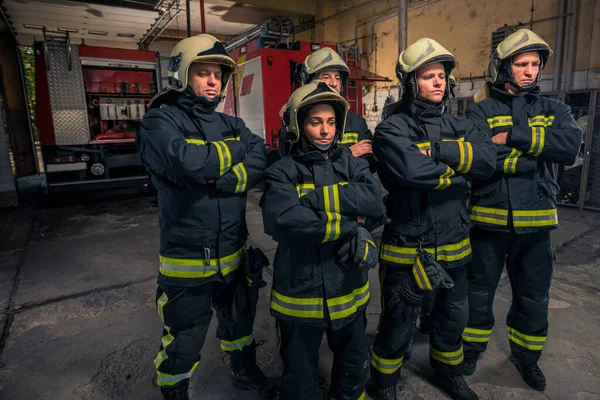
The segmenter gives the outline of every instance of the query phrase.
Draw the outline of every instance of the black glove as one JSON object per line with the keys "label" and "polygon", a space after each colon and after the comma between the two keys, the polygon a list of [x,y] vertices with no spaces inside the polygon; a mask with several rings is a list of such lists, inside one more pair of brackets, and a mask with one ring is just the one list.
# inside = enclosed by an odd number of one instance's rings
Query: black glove
{"label": "black glove", "polygon": [[386,307],[391,314],[393,319],[405,321],[415,321],[418,315],[423,296],[423,291],[418,288],[414,282],[411,276],[406,276],[406,278],[390,291],[390,295]]}
{"label": "black glove", "polygon": [[355,233],[355,234],[349,237],[340,248],[338,252],[338,259],[341,264],[346,267],[355,267],[361,269],[367,270],[376,266],[378,262],[378,257],[377,248],[369,232],[362,227],[359,227]]}
{"label": "black glove", "polygon": [[245,262],[248,285],[251,286],[254,282],[260,288],[264,287],[268,284],[262,279],[262,272],[263,268],[270,265],[270,263],[268,259],[265,255],[260,249],[250,246],[246,251],[246,258]]}
{"label": "black glove", "polygon": [[452,279],[448,274],[443,266],[438,263],[433,255],[423,250],[419,250],[419,253],[413,266],[413,278],[419,289],[429,291],[433,291],[439,288],[450,289],[454,287],[454,283]]}

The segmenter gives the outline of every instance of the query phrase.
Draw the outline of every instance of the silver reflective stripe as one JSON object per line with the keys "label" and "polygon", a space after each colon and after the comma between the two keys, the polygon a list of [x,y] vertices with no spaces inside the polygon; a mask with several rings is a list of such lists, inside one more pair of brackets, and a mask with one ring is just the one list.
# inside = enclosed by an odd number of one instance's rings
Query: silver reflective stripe
{"label": "silver reflective stripe", "polygon": [[476,339],[485,339],[489,340],[491,336],[491,332],[490,334],[480,334],[468,332],[464,331],[462,335],[464,339],[466,337]]}
{"label": "silver reflective stripe", "polygon": [[530,222],[539,221],[546,221],[550,220],[552,221],[556,220],[556,214],[551,214],[553,215],[544,215],[524,216],[520,216],[514,215],[513,218],[516,221],[526,221]]}
{"label": "silver reflective stripe", "polygon": [[197,365],[196,363],[194,367],[194,368],[188,372],[182,374],[172,375],[164,374],[159,372],[157,375],[157,380],[161,386],[165,386],[165,384],[174,383],[176,383],[185,379],[191,378]]}
{"label": "silver reflective stripe", "polygon": [[[285,308],[293,310],[302,311],[319,311],[323,312],[324,308],[323,304],[300,304],[287,302],[282,300],[275,296],[271,296],[271,302],[275,303]],[[303,299],[298,299],[301,300]]]}
{"label": "silver reflective stripe", "polygon": [[222,340],[221,347],[222,349],[227,351],[230,350],[240,350],[252,343],[254,339],[251,335],[244,340],[240,342],[228,341]]}
{"label": "silver reflective stripe", "polygon": [[529,152],[534,155],[538,155],[540,150],[542,135],[542,130],[545,128],[539,127],[532,127],[533,134],[534,136],[533,140],[532,147]]}
{"label": "silver reflective stripe", "polygon": [[385,260],[385,256],[393,257],[395,258],[399,258],[403,261],[405,260],[407,264],[411,264],[415,259],[417,255],[417,249],[415,249],[415,251],[414,255],[396,252],[395,251],[383,248],[381,252],[383,257],[381,258]]}
{"label": "silver reflective stripe", "polygon": [[192,272],[197,273],[218,272],[219,270],[218,266],[193,265],[188,265],[184,266],[176,265],[160,262],[161,268],[165,270],[177,272]]}
{"label": "silver reflective stripe", "polygon": [[359,294],[354,297],[349,301],[345,303],[333,306],[330,306],[329,309],[330,314],[333,313],[346,310],[351,308],[355,306],[356,303],[370,296],[370,292],[368,289],[363,293]]}
{"label": "silver reflective stripe", "polygon": [[[503,225],[507,225],[508,223],[508,216],[506,215],[501,215],[490,213],[480,211],[472,209],[471,208],[470,215],[473,217],[480,217],[495,220],[497,220],[493,222],[481,221],[479,222],[486,222],[492,224]],[[474,219],[478,222],[480,220]]]}
{"label": "silver reflective stripe", "polygon": [[445,257],[451,256],[458,255],[464,252],[470,248],[471,248],[470,242],[463,246],[462,248],[449,250],[442,247],[443,248],[438,248],[437,253],[438,257],[443,256],[447,256]]}

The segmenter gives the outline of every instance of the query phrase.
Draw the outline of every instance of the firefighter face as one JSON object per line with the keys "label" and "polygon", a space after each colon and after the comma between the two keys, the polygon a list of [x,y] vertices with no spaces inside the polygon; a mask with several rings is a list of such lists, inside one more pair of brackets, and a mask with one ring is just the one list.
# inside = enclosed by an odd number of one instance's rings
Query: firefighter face
{"label": "firefighter face", "polygon": [[540,68],[540,57],[537,51],[527,52],[518,54],[513,57],[511,64],[514,81],[519,87],[526,87],[536,81]]}
{"label": "firefighter face", "polygon": [[190,65],[188,72],[188,84],[191,88],[196,96],[203,97],[211,101],[220,95],[222,83],[222,70],[220,64],[202,63],[198,62]]}
{"label": "firefighter face", "polygon": [[317,79],[325,82],[339,93],[341,92],[341,75],[340,71],[334,70],[322,70],[317,75]]}
{"label": "firefighter face", "polygon": [[309,142],[324,146],[330,145],[336,135],[336,118],[334,110],[332,106],[328,104],[317,104],[309,110],[303,122],[303,128],[305,135]]}
{"label": "firefighter face", "polygon": [[434,63],[423,66],[417,70],[417,77],[418,89],[417,98],[422,101],[433,104],[442,102],[446,88],[446,74],[445,69],[442,63]]}

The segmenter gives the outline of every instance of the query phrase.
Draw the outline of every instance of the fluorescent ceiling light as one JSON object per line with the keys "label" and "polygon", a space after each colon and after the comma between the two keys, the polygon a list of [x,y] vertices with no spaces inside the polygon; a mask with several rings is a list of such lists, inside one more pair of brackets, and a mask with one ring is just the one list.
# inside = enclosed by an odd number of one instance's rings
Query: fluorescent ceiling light
{"label": "fluorescent ceiling light", "polygon": [[104,31],[88,30],[88,34],[95,35],[100,35],[104,36],[108,35],[108,32]]}
{"label": "fluorescent ceiling light", "polygon": [[41,30],[45,28],[45,26],[39,25],[23,24],[24,29],[25,28],[32,29],[39,29]]}
{"label": "fluorescent ceiling light", "polygon": [[129,37],[127,38],[135,37],[135,34],[129,33],[117,33],[117,36],[120,37]]}
{"label": "fluorescent ceiling light", "polygon": [[64,32],[77,33],[78,31],[78,29],[68,28],[60,28],[60,27],[56,29],[60,32]]}

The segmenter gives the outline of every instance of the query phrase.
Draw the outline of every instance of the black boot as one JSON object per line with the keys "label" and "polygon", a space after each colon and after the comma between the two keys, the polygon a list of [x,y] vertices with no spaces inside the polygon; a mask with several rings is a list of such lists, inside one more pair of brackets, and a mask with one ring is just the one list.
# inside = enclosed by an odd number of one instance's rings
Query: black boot
{"label": "black boot", "polygon": [[275,395],[274,381],[266,377],[262,372],[256,363],[256,344],[253,340],[252,344],[245,347],[242,350],[230,351],[230,363],[232,371],[232,378],[234,387],[241,390],[252,391],[263,394],[267,399]]}
{"label": "black boot", "polygon": [[366,390],[370,397],[375,400],[397,400],[397,394],[395,385],[385,388],[381,388],[377,387],[373,381],[369,381],[366,386]]}
{"label": "black boot", "polygon": [[463,370],[463,375],[468,376],[470,376],[474,374],[476,370],[477,362],[479,357],[479,353],[466,351],[464,356],[464,360],[462,364]]}
{"label": "black boot", "polygon": [[454,400],[478,400],[479,398],[477,394],[472,390],[470,389],[463,376],[452,376],[436,373],[434,379],[435,384],[450,396]]}
{"label": "black boot", "polygon": [[162,386],[161,390],[164,400],[189,400],[188,391],[189,379],[185,379],[172,386]]}
{"label": "black boot", "polygon": [[546,387],[546,379],[543,373],[536,362],[531,361],[527,361],[521,360],[511,353],[509,359],[515,366],[519,372],[523,380],[532,388],[539,391],[544,391]]}

